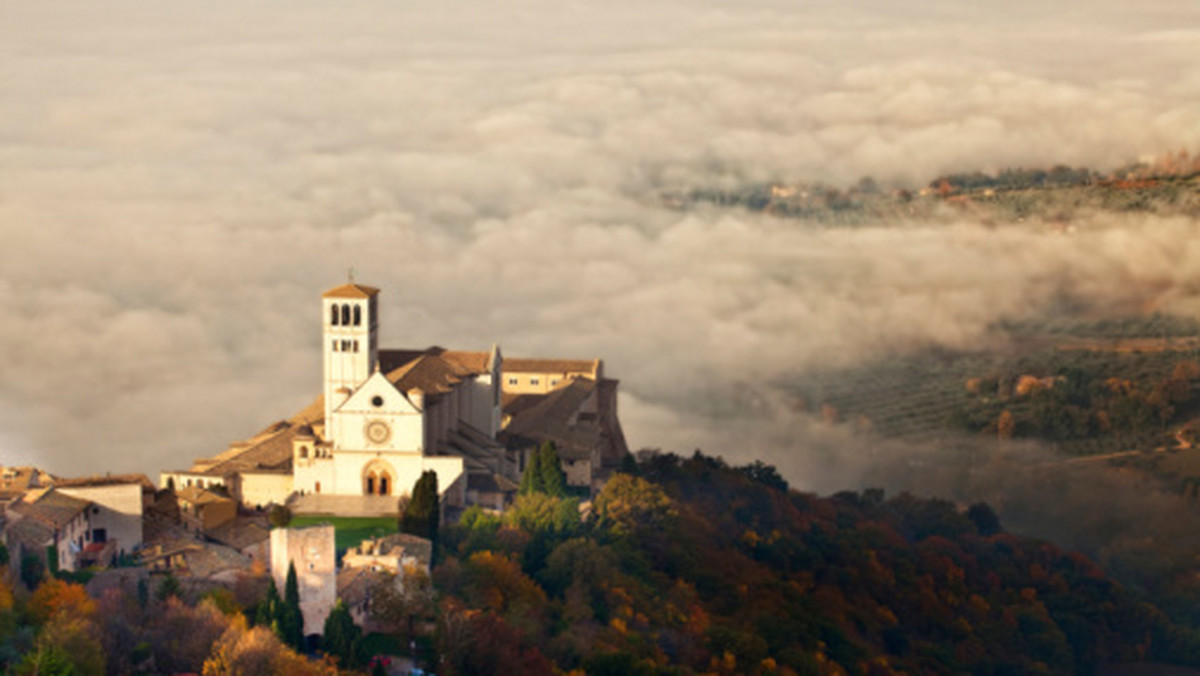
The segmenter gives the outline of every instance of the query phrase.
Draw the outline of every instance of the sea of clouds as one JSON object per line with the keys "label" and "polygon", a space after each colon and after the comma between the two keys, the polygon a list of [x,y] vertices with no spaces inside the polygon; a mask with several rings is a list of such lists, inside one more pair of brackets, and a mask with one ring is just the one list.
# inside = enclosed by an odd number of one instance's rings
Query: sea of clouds
{"label": "sea of clouds", "polygon": [[866,457],[845,430],[824,428],[777,405],[737,419],[709,415],[725,399],[817,366],[846,365],[933,345],[967,349],[981,343],[996,320],[1038,314],[1063,299],[1191,314],[1200,313],[1200,240],[1190,219],[1104,219],[1078,224],[1070,235],[1032,223],[993,228],[977,223],[883,223],[850,229],[819,227],[734,210],[665,208],[658,197],[668,191],[772,181],[849,184],[868,174],[885,186],[921,186],[941,172],[1064,163],[1108,169],[1138,157],[1200,146],[1200,30],[1200,6],[1190,2],[1017,2],[986,6],[949,0],[922,2],[582,2],[219,0],[48,0],[0,7],[0,464],[32,463],[63,474],[176,469],[299,409],[319,392],[319,293],[348,277],[381,288],[382,344],[486,349],[496,342],[511,356],[603,357],[622,388],[621,413],[631,445],[775,462],[798,487],[827,492],[856,484]]}

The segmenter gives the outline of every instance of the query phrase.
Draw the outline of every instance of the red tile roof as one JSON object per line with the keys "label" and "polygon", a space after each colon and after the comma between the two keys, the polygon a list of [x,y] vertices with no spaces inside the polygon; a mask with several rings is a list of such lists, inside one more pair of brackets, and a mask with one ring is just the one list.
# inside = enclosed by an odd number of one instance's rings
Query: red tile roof
{"label": "red tile roof", "polygon": [[350,283],[339,286],[329,290],[322,294],[322,298],[348,298],[361,299],[370,298],[376,295],[381,291],[377,288]]}

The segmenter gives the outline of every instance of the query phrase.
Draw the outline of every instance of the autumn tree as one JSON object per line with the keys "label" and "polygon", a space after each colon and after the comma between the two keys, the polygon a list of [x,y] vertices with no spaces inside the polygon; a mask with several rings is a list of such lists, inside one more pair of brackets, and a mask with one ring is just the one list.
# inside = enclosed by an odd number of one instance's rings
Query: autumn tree
{"label": "autumn tree", "polygon": [[1016,427],[1016,421],[1010,410],[1006,409],[1000,415],[996,422],[997,437],[1001,440],[1008,440],[1012,438]]}
{"label": "autumn tree", "polygon": [[286,674],[290,676],[337,676],[337,667],[327,662],[312,661],[291,650],[267,627],[258,626],[248,629],[243,618],[235,618],[226,631],[214,645],[210,656],[205,660],[201,673],[205,676],[239,676],[251,674]]}
{"label": "autumn tree", "polygon": [[30,617],[38,624],[44,624],[60,614],[84,618],[89,618],[94,615],[96,608],[95,602],[90,598],[82,585],[55,578],[49,578],[39,585],[30,598],[27,608]]}
{"label": "autumn tree", "polygon": [[80,676],[103,676],[106,671],[106,655],[101,641],[98,627],[90,616],[77,615],[69,612],[61,612],[53,617],[42,629],[38,636],[35,650],[18,666],[17,673],[48,674],[72,674]]}
{"label": "autumn tree", "polygon": [[611,478],[596,499],[595,507],[600,517],[600,523],[616,535],[628,535],[647,529],[660,529],[677,516],[677,511],[671,500],[659,486],[641,478],[618,473]]}
{"label": "autumn tree", "polygon": [[147,634],[157,668],[165,673],[196,673],[201,669],[214,644],[228,628],[230,621],[211,601],[205,600],[193,607],[174,597],[169,597],[165,603],[156,607],[151,617]]}
{"label": "autumn tree", "polygon": [[549,675],[557,672],[552,663],[515,627],[496,615],[484,613],[474,613],[457,608],[443,610],[438,636],[440,652],[447,657],[438,672],[453,676],[469,674],[480,676],[530,676]]}
{"label": "autumn tree", "polygon": [[386,632],[397,636],[406,642],[412,640],[417,634],[416,622],[434,615],[434,591],[431,579],[424,570],[414,567],[407,567],[402,578],[389,574],[382,577],[371,589],[370,618]]}

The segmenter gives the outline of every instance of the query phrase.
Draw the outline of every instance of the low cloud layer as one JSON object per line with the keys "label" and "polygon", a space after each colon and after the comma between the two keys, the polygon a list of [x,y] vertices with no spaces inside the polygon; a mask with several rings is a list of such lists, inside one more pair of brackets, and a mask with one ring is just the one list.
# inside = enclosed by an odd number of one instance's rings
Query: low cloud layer
{"label": "low cloud layer", "polygon": [[922,183],[940,172],[1062,162],[1108,167],[1142,155],[1200,146],[1196,36],[1175,27],[1198,24],[1200,8],[1184,2],[1132,7],[1079,2],[1050,10],[1019,2],[995,17],[954,2],[763,3],[741,8],[710,2],[567,4],[529,0],[509,4],[358,1],[334,5],[268,0],[245,3],[53,0],[30,7],[0,7],[0,232],[0,462],[32,462],[65,474],[183,467],[307,403],[319,388],[317,295],[355,269],[358,280],[383,288],[383,344],[484,349],[498,341],[509,355],[603,356],[624,390],[622,415],[632,444],[775,460],[799,486],[827,492],[854,482],[858,465],[837,455],[845,440],[780,413],[731,422],[707,415],[741,387],[928,345],[973,347],[998,318],[1037,314],[1062,299],[1195,314],[1200,278],[1194,222],[1180,219],[1100,219],[1067,235],[1029,224],[993,229],[974,223],[912,223],[833,229],[720,210],[670,211],[655,199],[664,190],[775,180],[849,183],[868,173],[887,185]]}

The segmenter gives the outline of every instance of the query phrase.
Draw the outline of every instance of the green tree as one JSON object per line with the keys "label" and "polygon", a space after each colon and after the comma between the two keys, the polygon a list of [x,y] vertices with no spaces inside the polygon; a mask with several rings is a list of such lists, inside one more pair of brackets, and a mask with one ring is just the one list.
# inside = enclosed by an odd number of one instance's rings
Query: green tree
{"label": "green tree", "polygon": [[564,497],[566,493],[566,478],[561,466],[561,461],[553,442],[545,442],[538,452],[539,459],[538,466],[541,487],[541,491],[553,497]]}
{"label": "green tree", "polygon": [[268,584],[265,597],[260,603],[256,612],[254,624],[257,626],[271,627],[278,612],[278,608],[281,604],[281,602],[276,585],[272,576],[268,576]]}
{"label": "green tree", "polygon": [[273,527],[280,528],[286,527],[291,521],[293,517],[291,510],[286,505],[276,505],[270,512],[268,518]]}
{"label": "green tree", "polygon": [[165,602],[168,598],[173,597],[179,598],[181,595],[181,586],[179,580],[169,572],[162,580],[158,586],[156,592],[156,598],[161,602]]}
{"label": "green tree", "polygon": [[440,516],[440,510],[438,494],[438,481],[436,472],[429,470],[424,472],[414,485],[412,492],[412,499],[400,522],[400,531],[426,538],[436,543]]}
{"label": "green tree", "polygon": [[22,660],[17,666],[16,673],[23,674],[35,674],[49,676],[69,676],[75,674],[75,668],[65,651],[61,646],[50,644],[38,645],[36,650],[26,654]]}
{"label": "green tree", "polygon": [[302,651],[304,647],[304,637],[303,616],[301,611],[297,577],[294,562],[290,562],[286,579],[283,602],[278,606],[279,611],[275,618],[277,623],[279,636],[283,642],[298,651]]}
{"label": "green tree", "polygon": [[544,487],[540,465],[541,457],[540,450],[536,450],[530,453],[528,463],[524,471],[518,493],[520,495],[528,495],[533,493],[544,492]]}
{"label": "green tree", "polygon": [[355,624],[349,611],[339,598],[324,624],[323,640],[324,650],[327,654],[337,658],[339,665],[343,668],[353,668],[359,665],[358,653],[361,643],[361,630]]}
{"label": "green tree", "polygon": [[[38,655],[32,665],[34,669],[26,673],[41,674],[71,674],[75,676],[101,676],[105,674],[107,658],[99,636],[99,630],[92,620],[84,617],[62,614],[55,618],[44,627],[38,637]],[[65,659],[66,665],[61,664],[60,659]]]}
{"label": "green tree", "polygon": [[980,502],[971,505],[967,510],[966,515],[974,524],[980,535],[989,536],[1003,532],[1003,528],[999,519],[992,508],[986,503]]}
{"label": "green tree", "polygon": [[40,557],[34,554],[26,554],[21,558],[20,573],[20,578],[23,584],[30,590],[35,589],[45,577],[46,570],[44,560]]}

